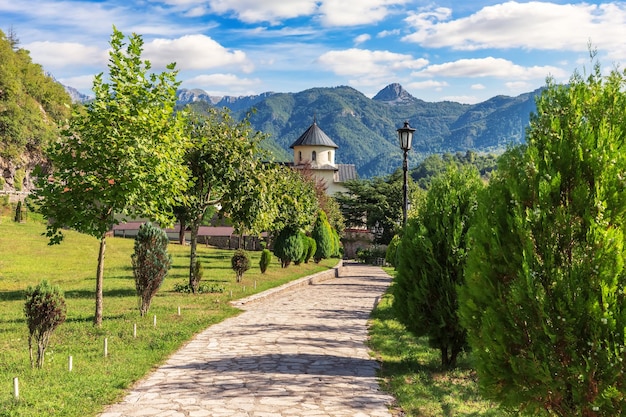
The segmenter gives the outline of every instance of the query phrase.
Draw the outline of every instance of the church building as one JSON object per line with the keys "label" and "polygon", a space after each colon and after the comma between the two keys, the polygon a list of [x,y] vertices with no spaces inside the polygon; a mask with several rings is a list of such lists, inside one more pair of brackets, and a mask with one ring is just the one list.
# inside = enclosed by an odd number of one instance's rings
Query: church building
{"label": "church building", "polygon": [[322,179],[327,188],[327,194],[332,195],[338,192],[346,192],[347,190],[343,185],[344,182],[357,178],[356,168],[354,164],[335,164],[335,154],[338,147],[332,139],[321,130],[314,119],[313,123],[290,147],[294,152],[294,159],[293,164],[295,168],[303,169],[309,168],[317,178]]}

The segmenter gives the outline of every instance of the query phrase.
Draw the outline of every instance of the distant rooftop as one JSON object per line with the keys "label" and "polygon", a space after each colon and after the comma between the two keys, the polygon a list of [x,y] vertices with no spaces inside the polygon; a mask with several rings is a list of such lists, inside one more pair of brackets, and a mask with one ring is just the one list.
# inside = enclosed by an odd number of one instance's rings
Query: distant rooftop
{"label": "distant rooftop", "polygon": [[312,125],[289,147],[293,148],[297,146],[323,146],[335,148],[339,147],[317,126],[315,120]]}
{"label": "distant rooftop", "polygon": [[357,179],[358,177],[355,165],[353,164],[337,164],[338,172],[338,182],[342,183],[351,180]]}

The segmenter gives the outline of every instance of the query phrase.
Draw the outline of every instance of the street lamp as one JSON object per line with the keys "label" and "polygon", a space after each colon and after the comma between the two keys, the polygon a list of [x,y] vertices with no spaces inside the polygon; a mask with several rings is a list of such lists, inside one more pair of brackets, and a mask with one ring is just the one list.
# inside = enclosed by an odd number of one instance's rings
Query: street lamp
{"label": "street lamp", "polygon": [[408,167],[407,154],[411,147],[413,136],[416,129],[410,127],[408,121],[405,121],[402,128],[397,129],[400,147],[403,151],[403,172],[404,176],[403,189],[403,227],[406,227],[408,212]]}

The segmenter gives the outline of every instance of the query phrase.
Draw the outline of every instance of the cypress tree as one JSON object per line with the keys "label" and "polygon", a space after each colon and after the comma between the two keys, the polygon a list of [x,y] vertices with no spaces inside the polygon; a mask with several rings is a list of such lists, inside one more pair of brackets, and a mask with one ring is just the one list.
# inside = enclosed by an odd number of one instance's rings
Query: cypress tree
{"label": "cypress tree", "polygon": [[316,243],[316,251],[314,255],[315,262],[318,262],[322,259],[330,258],[334,253],[334,243],[332,234],[332,230],[326,216],[325,212],[319,211],[314,227],[311,234]]}
{"label": "cypress tree", "polygon": [[451,164],[447,171],[433,179],[429,191],[418,210],[418,215],[409,221],[397,249],[397,272],[393,288],[394,306],[400,319],[412,333],[418,336],[428,336],[429,344],[440,351],[442,368],[447,369],[455,367],[457,356],[466,348],[466,334],[458,319],[457,286],[462,285],[467,243],[467,233],[477,205],[477,197],[482,184],[478,171],[473,166],[460,169]]}
{"label": "cypress tree", "polygon": [[598,64],[587,78],[575,73],[568,85],[558,85],[551,79],[537,102],[537,113],[532,116],[525,147],[510,150],[500,160],[497,171],[480,206],[475,225],[470,232],[473,242],[466,268],[466,285],[460,289],[462,323],[467,327],[483,394],[505,406],[522,410],[531,415],[546,414],[558,416],[622,416],[626,410],[624,371],[626,315],[625,289],[626,168],[626,77],[616,70],[604,78]]}

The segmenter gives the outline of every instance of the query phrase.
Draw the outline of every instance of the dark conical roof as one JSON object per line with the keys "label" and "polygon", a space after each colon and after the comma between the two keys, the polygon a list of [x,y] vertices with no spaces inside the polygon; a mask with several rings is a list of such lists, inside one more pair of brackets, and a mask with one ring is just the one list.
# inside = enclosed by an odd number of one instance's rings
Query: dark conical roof
{"label": "dark conical roof", "polygon": [[339,147],[317,126],[315,120],[312,125],[289,147],[293,148],[297,146],[323,146],[337,148]]}

